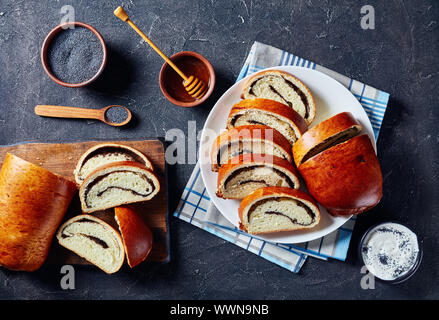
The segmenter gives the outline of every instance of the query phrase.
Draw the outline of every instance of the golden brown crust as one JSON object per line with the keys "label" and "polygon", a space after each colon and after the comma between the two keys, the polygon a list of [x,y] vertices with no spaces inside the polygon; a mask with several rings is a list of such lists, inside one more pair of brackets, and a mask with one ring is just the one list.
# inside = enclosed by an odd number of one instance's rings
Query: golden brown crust
{"label": "golden brown crust", "polygon": [[353,116],[350,112],[342,112],[318,124],[304,133],[300,139],[293,145],[293,155],[295,164],[298,166],[303,162],[303,160],[312,149],[329,138],[337,134],[350,129],[351,128],[355,128],[359,131],[361,131],[361,125]]}
{"label": "golden brown crust", "polygon": [[128,263],[131,268],[135,267],[146,259],[150,252],[153,245],[153,236],[151,231],[145,223],[138,212],[133,207],[127,206],[115,208],[115,217],[119,227],[122,237]]}
{"label": "golden brown crust", "polygon": [[273,143],[283,150],[288,158],[287,161],[292,162],[292,156],[291,145],[287,139],[280,133],[274,129],[264,125],[245,125],[226,130],[217,137],[212,146],[211,151],[211,161],[212,171],[218,171],[220,166],[217,160],[218,153],[220,152],[221,148],[232,142],[247,139],[267,140]]}
{"label": "golden brown crust", "polygon": [[310,193],[321,205],[327,208],[329,212],[333,212],[339,215],[343,215],[358,214],[367,210],[378,204],[382,196],[382,176],[380,166],[370,139],[367,135],[360,135],[326,150],[316,155],[305,162],[297,168],[304,179]]}
{"label": "golden brown crust", "polygon": [[304,134],[308,129],[306,122],[295,110],[288,106],[279,102],[273,100],[260,98],[254,99],[248,99],[242,100],[238,103],[233,106],[229,114],[227,121],[227,128],[230,129],[234,127],[231,122],[238,115],[246,110],[252,109],[256,109],[265,112],[269,114],[275,114],[285,121],[287,121],[292,127],[297,129],[300,134],[297,138]]}
{"label": "golden brown crust", "polygon": [[[95,175],[102,171],[107,169],[126,166],[131,167],[135,167],[147,171],[150,175],[147,177],[153,179],[154,185],[156,188],[154,192],[154,197],[160,190],[160,184],[158,178],[155,173],[145,166],[137,162],[129,161],[123,161],[117,162],[107,164],[100,167],[95,170],[88,175],[81,185],[79,189],[79,194],[81,202],[81,207],[83,212],[90,213],[97,211],[104,210],[112,208],[112,206],[106,207],[107,208],[93,209],[87,208],[84,200],[83,199],[83,195],[87,187],[88,183],[95,179]],[[119,204],[122,205],[134,202],[126,202]],[[136,202],[142,202],[146,200],[140,200]]]}
{"label": "golden brown crust", "polygon": [[142,161],[141,163],[153,171],[153,166],[149,159],[143,154],[139,151],[131,147],[119,144],[113,143],[103,143],[94,146],[88,149],[81,157],[78,162],[74,171],[75,181],[79,185],[85,180],[80,177],[80,171],[89,155],[96,151],[100,149],[109,148],[116,149],[114,150],[121,149],[130,152],[136,155]]}
{"label": "golden brown crust", "polygon": [[309,101],[309,105],[313,105],[314,106],[313,110],[309,110],[311,111],[311,113],[307,120],[306,118],[305,120],[307,125],[310,125],[314,119],[316,114],[315,107],[315,102],[314,98],[309,89],[301,80],[289,73],[281,70],[266,70],[257,73],[251,76],[246,82],[244,86],[244,88],[241,94],[241,98],[245,100],[245,93],[249,91],[249,88],[254,80],[263,76],[268,73],[277,73],[281,75],[283,75],[294,78],[297,82],[301,83],[309,95],[311,101]]}
{"label": "golden brown crust", "polygon": [[41,267],[47,257],[53,237],[66,212],[69,205],[77,189],[75,183],[11,154],[6,154],[0,174],[0,265],[13,270],[34,271]]}
{"label": "golden brown crust", "polygon": [[[258,189],[243,199],[242,200],[239,206],[238,211],[240,222],[239,226],[242,231],[248,232],[243,222],[244,221],[243,216],[248,206],[250,205],[259,199],[268,196],[272,196],[283,197],[281,196],[291,197],[311,203],[316,208],[318,213],[321,214],[317,203],[311,196],[304,192],[300,190],[286,187],[266,187]],[[320,215],[316,216],[317,225],[320,220]],[[295,230],[300,230],[307,229],[307,227],[303,227]],[[285,230],[279,230],[280,232]]]}

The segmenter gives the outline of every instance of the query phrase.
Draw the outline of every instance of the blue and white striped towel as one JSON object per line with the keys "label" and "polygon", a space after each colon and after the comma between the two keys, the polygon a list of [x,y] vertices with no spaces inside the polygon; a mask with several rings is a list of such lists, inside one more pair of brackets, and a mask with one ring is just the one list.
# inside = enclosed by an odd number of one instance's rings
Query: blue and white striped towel
{"label": "blue and white striped towel", "polygon": [[[179,218],[220,237],[283,267],[294,272],[298,272],[308,256],[324,259],[332,258],[344,261],[346,258],[356,217],[352,218],[337,230],[319,239],[304,243],[293,245],[289,244],[273,243],[261,240],[241,231],[226,220],[211,202],[201,177],[199,164],[197,164],[186,186],[174,215]],[[364,108],[371,121],[376,139],[377,139],[389,98],[389,94],[337,73],[315,63],[274,47],[257,42],[255,42],[252,47],[243,67],[238,77],[237,82],[248,75],[266,68],[284,65],[300,66],[315,69],[330,76],[348,88],[359,101]]]}

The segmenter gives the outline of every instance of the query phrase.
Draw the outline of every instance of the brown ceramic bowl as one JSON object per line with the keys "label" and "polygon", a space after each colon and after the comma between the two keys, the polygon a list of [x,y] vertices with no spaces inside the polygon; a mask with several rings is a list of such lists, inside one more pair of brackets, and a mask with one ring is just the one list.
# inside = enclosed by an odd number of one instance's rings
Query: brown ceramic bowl
{"label": "brown ceramic bowl", "polygon": [[[107,60],[107,51],[105,43],[103,38],[97,30],[93,27],[85,23],[81,22],[70,22],[68,23],[61,24],[52,29],[46,37],[43,43],[41,51],[41,59],[44,70],[53,81],[58,84],[67,87],[82,87],[87,85],[91,83],[97,79],[103,71],[105,67]],[[101,44],[102,48],[102,63],[99,69],[95,75],[89,79],[83,82],[79,83],[69,83],[62,81],[55,76],[51,70],[48,64],[47,57],[47,52],[50,45],[51,41],[54,37],[56,35],[71,25],[73,25],[86,28],[93,32],[99,40]]]}
{"label": "brown ceramic bowl", "polygon": [[213,91],[215,83],[215,73],[213,67],[207,59],[198,53],[190,51],[184,51],[173,55],[170,58],[185,75],[188,76],[192,75],[203,81],[208,87],[207,91],[201,99],[194,99],[187,93],[183,85],[183,80],[168,63],[164,63],[161,69],[159,77],[159,82],[162,93],[171,103],[183,107],[194,107],[204,102],[210,96]]}

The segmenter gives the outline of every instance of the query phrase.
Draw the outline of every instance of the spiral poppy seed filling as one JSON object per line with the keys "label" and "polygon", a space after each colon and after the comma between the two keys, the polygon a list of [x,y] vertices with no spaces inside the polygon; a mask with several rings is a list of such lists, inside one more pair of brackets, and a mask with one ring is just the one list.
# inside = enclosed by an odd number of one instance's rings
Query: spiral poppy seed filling
{"label": "spiral poppy seed filling", "polygon": [[[303,104],[305,109],[303,117],[306,119],[309,117],[310,110],[308,98],[307,97],[302,90],[293,83],[284,77],[280,75],[274,75],[270,74],[269,76],[280,80],[293,90],[299,97]],[[275,87],[271,84],[269,84],[268,87],[271,92],[277,96],[285,103],[289,106],[293,108],[293,103],[289,100],[287,98],[284,94],[280,92],[281,90]],[[251,84],[249,90],[249,94],[256,97],[258,95],[254,91],[255,86],[261,81],[265,80],[266,76],[263,76],[252,83]]]}
{"label": "spiral poppy seed filling", "polygon": [[[289,201],[293,204],[301,208],[303,208],[310,219],[310,221],[306,222],[300,222],[297,217],[293,217],[283,212],[277,211],[265,211],[264,214],[273,215],[277,215],[282,216],[290,220],[292,224],[303,226],[308,226],[315,222],[315,215],[313,211],[307,206],[300,201],[288,198],[275,198],[273,199],[268,199],[262,200],[256,203],[250,208],[249,213],[249,221],[251,221],[251,217],[257,206],[263,205],[265,202],[274,201],[278,202],[283,201]],[[306,218],[305,216],[305,220],[307,220]]]}
{"label": "spiral poppy seed filling", "polygon": [[76,181],[78,185],[81,185],[88,175],[100,167],[116,162],[124,162],[126,161],[139,163],[147,167],[148,169],[153,170],[152,164],[147,157],[137,150],[128,146],[108,143],[110,144],[102,144],[94,146],[85,152],[78,162],[74,171]]}
{"label": "spiral poppy seed filling", "polygon": [[125,204],[140,202],[150,200],[160,192],[160,183],[155,173],[144,166],[138,163],[126,161],[127,162],[116,162],[102,167],[90,174],[80,186],[79,195],[83,212],[88,213],[94,212],[111,208]]}
{"label": "spiral poppy seed filling", "polygon": [[108,273],[116,272],[123,264],[125,252],[121,238],[118,232],[112,227],[101,219],[88,215],[80,215],[72,218],[65,222],[60,228],[57,233],[57,239],[60,245],[74,252],[81,257],[94,264],[103,270]]}
{"label": "spiral poppy seed filling", "polygon": [[[91,241],[99,246],[103,249],[107,249],[110,248],[109,244],[104,240],[96,236],[97,235],[90,234],[89,230],[93,229],[87,224],[94,224],[98,226],[93,226],[93,228],[99,227],[99,223],[95,221],[84,218],[74,222],[66,224],[63,228],[60,233],[60,238],[65,239],[71,237],[82,237],[87,239]],[[83,230],[82,232],[78,232],[78,230]],[[113,240],[117,243],[116,239]]]}
{"label": "spiral poppy seed filling", "polygon": [[274,155],[286,160],[288,160],[284,153],[278,148],[272,145],[267,144],[263,141],[253,140],[255,141],[243,141],[239,140],[230,142],[220,148],[216,158],[219,167],[228,162],[232,158],[240,155],[249,154],[261,154]]}
{"label": "spiral poppy seed filling", "polygon": [[293,144],[297,139],[297,135],[295,131],[289,124],[277,117],[272,114],[263,113],[258,110],[246,110],[235,115],[230,121],[230,126],[235,127],[245,125],[264,125],[275,128],[277,130]]}
{"label": "spiral poppy seed filling", "polygon": [[348,140],[355,136],[361,131],[361,127],[352,127],[333,136],[325,140],[308,151],[304,157],[302,158],[301,163],[305,162],[309,159],[327,149],[347,141]]}
{"label": "spiral poppy seed filling", "polygon": [[280,196],[282,197],[274,197],[260,200],[254,203],[250,208],[248,212],[248,227],[250,231],[257,231],[261,228],[277,228],[281,224],[283,228],[292,227],[307,227],[313,225],[316,220],[316,215],[306,204],[296,199]]}
{"label": "spiral poppy seed filling", "polygon": [[[274,180],[275,178],[278,182],[275,184],[286,184],[287,187],[295,188],[294,182],[285,174],[279,170],[265,166],[261,165],[257,166],[253,166],[244,168],[237,170],[226,179],[224,183],[226,189],[230,188],[234,184],[239,187],[240,186],[251,183],[260,184],[264,186],[269,186],[271,185],[269,180]],[[246,175],[246,173],[253,178],[246,180],[240,180],[240,176]]]}
{"label": "spiral poppy seed filling", "polygon": [[[85,202],[88,208],[93,207],[89,200],[89,195],[95,187],[106,182],[105,180],[115,180],[114,176],[118,174],[128,174],[138,179],[137,183],[133,183],[133,187],[137,187],[137,190],[125,187],[122,186],[122,182],[120,185],[113,185],[105,187],[101,190],[97,191],[95,190],[94,194],[98,197],[101,197],[110,190],[115,189],[129,192],[136,196],[146,197],[151,194],[154,190],[154,184],[146,175],[136,172],[125,170],[118,170],[120,171],[115,171],[102,175],[97,178],[86,187],[84,194]],[[143,187],[139,187],[139,181],[144,181],[147,183],[143,183]],[[117,183],[117,178],[115,182]]]}

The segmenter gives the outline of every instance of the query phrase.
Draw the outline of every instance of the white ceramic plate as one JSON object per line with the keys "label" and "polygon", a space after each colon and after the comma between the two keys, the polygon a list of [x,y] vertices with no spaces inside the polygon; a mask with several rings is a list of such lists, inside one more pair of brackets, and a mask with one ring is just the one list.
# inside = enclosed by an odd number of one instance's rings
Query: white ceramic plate
{"label": "white ceramic plate", "polygon": [[[310,90],[316,102],[316,116],[311,127],[341,112],[350,111],[363,127],[363,132],[368,134],[376,151],[375,141],[372,126],[366,113],[356,98],[342,85],[332,78],[320,72],[306,68],[290,66],[283,66],[268,69],[274,69],[286,71],[300,79]],[[247,77],[238,82],[225,92],[212,109],[206,121],[201,138],[199,159],[201,172],[208,194],[219,211],[235,226],[239,226],[238,208],[240,201],[236,200],[218,198],[215,194],[217,181],[217,173],[211,171],[209,155],[212,143],[218,134],[225,130],[227,117],[233,105],[241,100],[240,95]],[[343,225],[351,217],[334,217],[329,214],[326,209],[320,206],[321,218],[319,225],[312,229],[298,231],[275,233],[256,237],[269,241],[281,243],[300,243],[314,240],[326,235]],[[306,190],[303,183],[301,189]]]}

